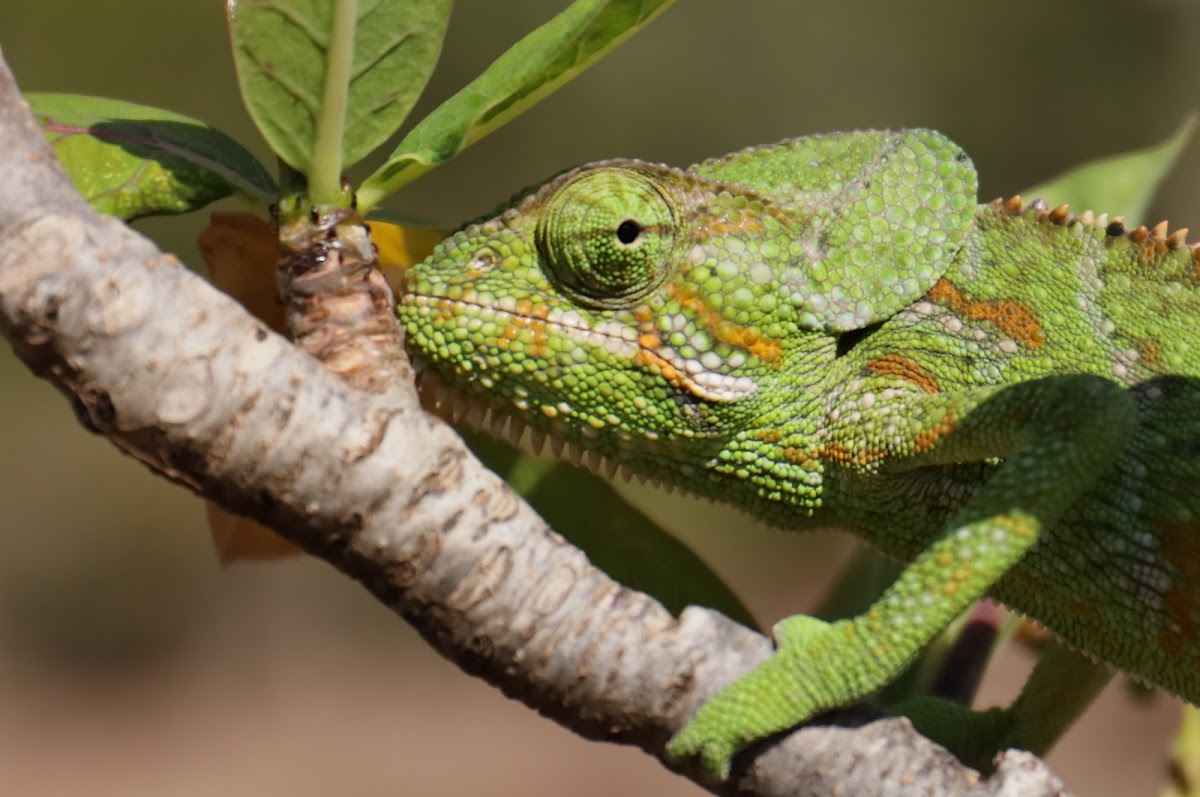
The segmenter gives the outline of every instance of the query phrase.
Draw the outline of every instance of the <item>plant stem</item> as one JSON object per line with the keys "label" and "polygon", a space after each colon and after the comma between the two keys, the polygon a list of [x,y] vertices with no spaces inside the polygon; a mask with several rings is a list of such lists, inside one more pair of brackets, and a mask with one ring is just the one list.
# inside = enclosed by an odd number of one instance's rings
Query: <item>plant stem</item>
{"label": "plant stem", "polygon": [[310,198],[316,204],[331,204],[341,196],[341,178],[343,143],[345,120],[353,58],[357,16],[357,0],[335,0],[333,21],[327,56],[324,90],[317,128],[315,147],[309,183]]}

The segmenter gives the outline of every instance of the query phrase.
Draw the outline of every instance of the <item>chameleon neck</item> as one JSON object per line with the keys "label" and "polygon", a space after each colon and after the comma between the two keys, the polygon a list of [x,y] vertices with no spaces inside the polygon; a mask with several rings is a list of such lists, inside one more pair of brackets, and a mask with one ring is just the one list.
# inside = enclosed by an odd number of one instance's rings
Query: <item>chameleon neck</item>
{"label": "chameleon neck", "polygon": [[823,335],[803,336],[778,364],[787,377],[760,384],[759,392],[754,398],[758,409],[748,427],[729,439],[718,455],[709,463],[711,486],[698,492],[737,504],[754,516],[771,524],[792,529],[815,525],[824,502],[825,468],[822,458],[827,423],[828,381],[831,370],[837,370],[837,338]]}

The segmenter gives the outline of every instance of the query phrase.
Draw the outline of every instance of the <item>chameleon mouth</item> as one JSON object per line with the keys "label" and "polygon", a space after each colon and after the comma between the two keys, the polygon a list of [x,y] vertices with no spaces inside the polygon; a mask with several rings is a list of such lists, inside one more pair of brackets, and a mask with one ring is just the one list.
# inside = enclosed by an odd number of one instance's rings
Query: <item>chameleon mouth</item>
{"label": "chameleon mouth", "polygon": [[586,469],[610,482],[619,477],[624,481],[653,486],[670,494],[676,490],[674,485],[637,474],[624,465],[568,439],[570,429],[560,421],[552,422],[554,429],[548,432],[533,426],[505,403],[474,398],[451,387],[427,361],[415,354],[411,358],[416,374],[416,385],[423,409],[456,426],[463,425],[491,436],[535,457],[549,457]]}

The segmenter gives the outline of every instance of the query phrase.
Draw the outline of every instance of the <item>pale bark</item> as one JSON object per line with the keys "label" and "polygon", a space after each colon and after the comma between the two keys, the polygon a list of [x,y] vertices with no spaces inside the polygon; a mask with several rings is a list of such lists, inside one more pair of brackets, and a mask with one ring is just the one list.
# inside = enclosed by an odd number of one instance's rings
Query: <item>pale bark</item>
{"label": "pale bark", "polygon": [[[622,587],[597,570],[467,451],[450,428],[420,411],[412,385],[395,381],[375,394],[353,389],[318,362],[244,312],[241,307],[118,221],[98,216],[74,193],[22,102],[11,74],[0,64],[0,329],[29,370],[57,385],[85,425],[153,470],[211,500],[264,522],[358,581],[413,625],[446,658],[582,735],[637,745],[661,758],[663,744],[707,696],[769,654],[769,640],[708,610],[690,609],[677,619],[650,597]],[[728,794],[950,795],[1065,794],[1060,782],[1033,756],[1009,754],[997,774],[984,781],[900,720],[880,720],[858,729],[836,725],[808,726],[746,761],[735,781],[713,789]]]}

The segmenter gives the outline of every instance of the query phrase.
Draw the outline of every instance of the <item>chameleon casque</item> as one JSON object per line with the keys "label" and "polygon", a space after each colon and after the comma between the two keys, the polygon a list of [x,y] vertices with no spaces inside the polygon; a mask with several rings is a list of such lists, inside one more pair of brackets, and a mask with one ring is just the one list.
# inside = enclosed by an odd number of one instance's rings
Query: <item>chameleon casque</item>
{"label": "chameleon casque", "polygon": [[1072,648],[1191,701],[1200,702],[1200,245],[1186,244],[1186,230],[1127,228],[1123,220],[1012,199],[977,205],[975,169],[961,149],[937,132],[910,129],[820,135],[749,149],[683,170],[631,160],[610,160],[573,169],[519,196],[493,218],[458,231],[408,274],[399,313],[418,364],[487,411],[517,417],[540,435],[599,455],[635,474],[733,505],[782,528],[845,527],[909,566],[864,615],[829,623],[797,615],[776,625],[776,655],[709,701],[667,748],[674,757],[698,756],[710,773],[726,774],[731,756],[752,741],[868,695],[898,675],[929,640],[981,596],[990,595],[1045,625]]}

